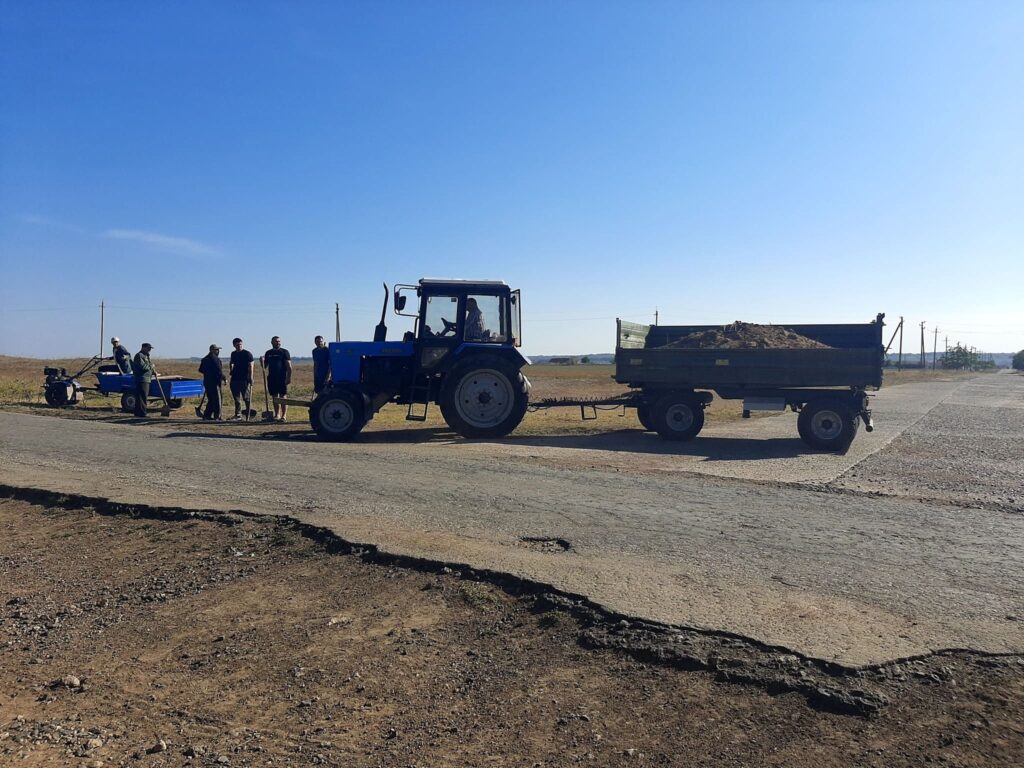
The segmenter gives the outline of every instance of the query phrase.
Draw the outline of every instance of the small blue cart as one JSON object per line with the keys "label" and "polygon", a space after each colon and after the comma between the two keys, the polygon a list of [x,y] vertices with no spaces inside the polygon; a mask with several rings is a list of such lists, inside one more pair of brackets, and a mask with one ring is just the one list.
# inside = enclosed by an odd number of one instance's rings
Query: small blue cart
{"label": "small blue cart", "polygon": [[[45,368],[46,381],[43,386],[45,398],[48,404],[57,407],[76,405],[84,392],[97,392],[105,396],[121,395],[121,409],[125,412],[134,412],[136,399],[134,377],[130,374],[124,374],[114,365],[101,365],[104,359],[98,356],[88,361],[79,372],[69,375],[64,368]],[[171,409],[182,407],[184,398],[202,396],[204,389],[202,381],[178,376],[162,376],[159,380],[153,379],[150,384],[148,399],[163,404],[165,396]],[[95,387],[85,386],[78,380],[95,367],[93,373],[98,381]]]}
{"label": "small blue cart", "polygon": [[[171,409],[179,409],[182,405],[185,397],[201,397],[204,391],[203,381],[176,376],[161,376],[159,380],[154,379],[150,382],[149,399],[162,405],[165,395]],[[133,375],[109,371],[98,371],[96,375],[98,382],[97,391],[105,395],[121,394],[121,409],[125,412],[134,412],[136,403],[135,383]],[[163,387],[163,395],[159,388]]]}

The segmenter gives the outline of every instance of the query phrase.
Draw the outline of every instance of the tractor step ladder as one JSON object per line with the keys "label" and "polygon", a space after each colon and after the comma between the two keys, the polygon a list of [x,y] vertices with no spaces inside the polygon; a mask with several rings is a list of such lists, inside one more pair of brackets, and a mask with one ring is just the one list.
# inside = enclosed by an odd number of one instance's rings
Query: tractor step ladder
{"label": "tractor step ladder", "polygon": [[[429,403],[430,386],[428,378],[425,374],[415,374],[410,389],[408,406],[406,420],[410,421],[425,422],[427,418]],[[424,403],[417,403],[417,396],[422,396]],[[418,406],[422,406],[422,412],[415,412]]]}

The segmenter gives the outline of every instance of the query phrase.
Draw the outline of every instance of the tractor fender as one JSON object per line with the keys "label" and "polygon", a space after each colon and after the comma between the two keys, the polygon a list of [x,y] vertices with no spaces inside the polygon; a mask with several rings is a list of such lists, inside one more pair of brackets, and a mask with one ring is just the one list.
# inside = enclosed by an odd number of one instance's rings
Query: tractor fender
{"label": "tractor fender", "polygon": [[516,347],[481,343],[467,342],[456,347],[453,354],[449,355],[446,361],[445,368],[449,368],[456,363],[471,355],[482,353],[499,357],[520,368],[531,364],[529,358],[523,355]]}

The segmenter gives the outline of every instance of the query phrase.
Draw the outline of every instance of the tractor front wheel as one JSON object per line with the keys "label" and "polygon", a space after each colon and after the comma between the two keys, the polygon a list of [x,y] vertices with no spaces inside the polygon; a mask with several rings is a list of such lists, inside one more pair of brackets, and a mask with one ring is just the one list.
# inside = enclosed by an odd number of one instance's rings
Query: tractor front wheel
{"label": "tractor front wheel", "polygon": [[348,441],[361,431],[366,422],[364,402],[361,394],[349,389],[332,389],[318,396],[309,407],[310,424],[320,438],[329,441]]}
{"label": "tractor front wheel", "polygon": [[491,438],[505,436],[514,430],[522,420],[527,410],[529,387],[519,368],[505,359],[492,355],[479,355],[456,364],[446,376],[441,389],[439,401],[442,414],[448,425],[461,436],[469,438]]}

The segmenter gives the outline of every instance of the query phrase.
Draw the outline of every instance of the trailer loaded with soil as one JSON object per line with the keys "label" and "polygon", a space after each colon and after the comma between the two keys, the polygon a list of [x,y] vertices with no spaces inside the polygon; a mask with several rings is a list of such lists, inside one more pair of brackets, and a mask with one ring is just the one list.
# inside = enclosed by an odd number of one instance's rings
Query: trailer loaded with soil
{"label": "trailer loaded with soil", "polygon": [[632,389],[632,394],[620,404],[636,408],[640,423],[665,439],[681,441],[695,438],[704,425],[704,410],[715,394],[724,399],[742,399],[745,418],[755,411],[781,411],[789,408],[798,413],[798,433],[806,444],[818,450],[846,451],[863,421],[867,431],[873,430],[867,390],[881,387],[883,356],[882,330],[884,314],[879,314],[872,323],[858,324],[760,326],[739,322],[724,326],[680,326],[646,325],[617,320],[616,380]]}

